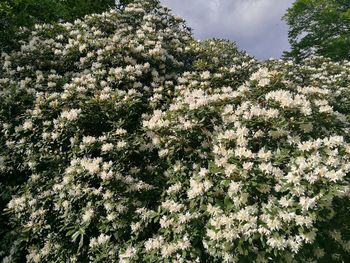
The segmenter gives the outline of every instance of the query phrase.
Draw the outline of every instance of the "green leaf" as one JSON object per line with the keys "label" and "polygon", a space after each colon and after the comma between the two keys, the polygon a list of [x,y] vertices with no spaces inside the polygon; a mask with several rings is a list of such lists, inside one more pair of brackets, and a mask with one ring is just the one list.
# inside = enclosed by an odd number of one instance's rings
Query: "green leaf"
{"label": "green leaf", "polygon": [[226,209],[231,209],[233,207],[233,203],[230,197],[229,196],[225,196],[224,201],[224,205]]}

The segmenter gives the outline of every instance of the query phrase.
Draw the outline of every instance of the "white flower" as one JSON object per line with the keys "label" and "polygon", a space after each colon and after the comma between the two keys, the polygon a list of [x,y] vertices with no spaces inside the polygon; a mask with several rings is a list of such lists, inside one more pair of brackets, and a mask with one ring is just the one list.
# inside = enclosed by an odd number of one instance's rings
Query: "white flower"
{"label": "white flower", "polygon": [[269,239],[268,237],[267,244],[273,248],[275,248],[279,250],[284,250],[287,245],[287,241],[285,240],[281,237],[270,237]]}
{"label": "white flower", "polygon": [[22,197],[13,198],[8,204],[8,208],[11,209],[20,210],[24,208],[25,204],[25,197],[21,196]]}
{"label": "white flower", "polygon": [[86,223],[86,222],[90,222],[94,214],[94,210],[90,208],[91,209],[87,209],[84,213],[82,217],[83,222]]}
{"label": "white flower", "polygon": [[232,181],[229,186],[228,192],[230,196],[237,194],[241,189],[242,186],[241,183],[236,182]]}
{"label": "white flower", "polygon": [[200,76],[202,79],[206,80],[210,78],[210,72],[208,71],[204,71],[206,72],[202,72]]}
{"label": "white flower", "polygon": [[181,183],[177,182],[177,183],[171,186],[167,189],[167,193],[169,194],[176,193],[180,191],[182,187]]}
{"label": "white flower", "polygon": [[94,248],[98,246],[98,243],[96,238],[91,238],[89,243],[89,247],[92,248]]}
{"label": "white flower", "polygon": [[84,44],[83,44],[79,46],[79,51],[82,52],[86,49],[86,45]]}
{"label": "white flower", "polygon": [[82,159],[81,162],[82,167],[87,170],[90,174],[97,174],[100,170],[100,163],[102,162],[102,158],[96,158],[94,159]]}
{"label": "white flower", "polygon": [[313,221],[310,217],[306,216],[298,215],[296,217],[295,215],[295,220],[297,225],[304,226],[308,227],[308,228],[312,226]]}
{"label": "white flower", "polygon": [[23,129],[26,130],[31,130],[33,128],[33,124],[31,120],[26,120],[23,124]]}
{"label": "white flower", "polygon": [[270,84],[270,79],[266,78],[262,78],[264,79],[260,79],[258,83],[259,86],[264,87]]}
{"label": "white flower", "polygon": [[264,149],[260,149],[257,156],[262,159],[266,161],[270,159],[272,155],[271,151],[265,151]]}
{"label": "white flower", "polygon": [[239,147],[235,149],[235,155],[239,158],[249,158],[249,159],[254,157],[254,155],[251,150],[248,149],[243,147]]}
{"label": "white flower", "polygon": [[161,158],[166,156],[169,152],[169,150],[167,149],[163,149],[158,152],[159,157],[161,157]]}
{"label": "white flower", "polygon": [[175,222],[173,218],[170,218],[166,216],[162,216],[159,221],[160,226],[163,228],[171,228],[174,223]]}
{"label": "white flower", "polygon": [[119,128],[117,129],[116,129],[114,133],[117,135],[122,135],[127,133],[127,131],[123,129]]}
{"label": "white flower", "polygon": [[200,175],[198,176],[205,177],[207,175],[208,175],[209,172],[208,169],[204,168],[201,168],[198,174]]}
{"label": "white flower", "polygon": [[108,221],[114,221],[116,218],[116,214],[114,213],[109,213],[106,218],[107,218]]}
{"label": "white flower", "polygon": [[131,259],[136,256],[136,254],[137,250],[134,247],[130,246],[125,250],[125,251],[119,254],[119,258],[121,259],[121,262],[129,262],[125,260],[130,259]]}
{"label": "white flower", "polygon": [[103,144],[101,148],[101,151],[104,152],[108,152],[112,150],[114,146],[113,145],[112,143],[105,143],[107,144]]}
{"label": "white flower", "polygon": [[172,200],[169,200],[162,202],[161,206],[166,209],[169,210],[170,213],[176,213],[183,209],[184,207],[184,205],[177,203]]}
{"label": "white flower", "polygon": [[267,68],[263,67],[265,68],[261,68],[257,71],[251,75],[250,80],[260,80],[264,78],[267,78],[269,76],[269,72]]}
{"label": "white flower", "polygon": [[100,235],[97,239],[98,244],[101,245],[105,244],[106,243],[110,240],[110,236],[104,234],[100,234]]}
{"label": "white flower", "polygon": [[176,244],[168,243],[170,244],[167,244],[163,245],[161,250],[161,254],[163,258],[167,258],[177,251],[178,248],[177,248]]}
{"label": "white flower", "polygon": [[244,162],[243,165],[243,170],[248,171],[252,169],[254,165],[254,163],[252,162]]}
{"label": "white flower", "polygon": [[27,262],[32,262],[37,263],[41,261],[41,258],[39,253],[37,253],[39,252],[33,249],[26,257],[27,258]]}
{"label": "white flower", "polygon": [[162,236],[160,236],[158,237],[149,239],[146,241],[144,247],[145,245],[145,250],[148,251],[158,249],[162,247],[164,243],[164,240]]}
{"label": "white flower", "polygon": [[122,149],[123,148],[128,144],[126,142],[122,140],[123,141],[118,141],[117,144],[117,148]]}
{"label": "white flower", "polygon": [[225,167],[225,174],[228,178],[229,177],[237,170],[237,166],[234,164],[227,164]]}
{"label": "white flower", "polygon": [[331,106],[327,105],[323,106],[320,106],[319,108],[319,112],[324,113],[322,112],[327,113],[331,113],[333,112],[333,108]]}
{"label": "white flower", "polygon": [[90,136],[86,136],[84,137],[83,138],[83,143],[86,144],[92,144],[96,142],[98,140],[94,137]]}
{"label": "white flower", "polygon": [[280,205],[283,207],[289,207],[293,204],[293,200],[290,198],[285,197],[287,196],[283,196],[279,201]]}
{"label": "white flower", "polygon": [[67,119],[69,121],[73,121],[77,119],[78,119],[79,114],[81,113],[81,109],[72,109],[68,111],[64,111],[61,113],[61,117]]}
{"label": "white flower", "polygon": [[133,233],[137,233],[139,230],[140,232],[140,230],[142,226],[141,222],[135,222],[137,223],[133,223],[129,226],[131,226],[131,229]]}
{"label": "white flower", "polygon": [[187,192],[188,198],[191,199],[192,199],[198,196],[203,194],[205,190],[204,184],[195,180],[191,178],[190,181],[190,188]]}
{"label": "white flower", "polygon": [[291,249],[293,252],[293,253],[297,254],[299,251],[302,245],[302,244],[301,240],[291,238],[287,240],[288,244],[288,245]]}
{"label": "white flower", "polygon": [[299,200],[301,207],[302,205],[302,209],[307,211],[308,210],[311,208],[313,208],[316,204],[316,200],[315,198],[301,197],[300,198],[300,202]]}

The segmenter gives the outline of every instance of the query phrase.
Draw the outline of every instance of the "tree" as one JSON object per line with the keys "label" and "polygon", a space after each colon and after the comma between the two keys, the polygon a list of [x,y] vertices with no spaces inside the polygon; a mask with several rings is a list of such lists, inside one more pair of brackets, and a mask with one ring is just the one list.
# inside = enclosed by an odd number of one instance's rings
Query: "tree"
{"label": "tree", "polygon": [[297,0],[288,10],[284,17],[284,19],[290,27],[288,35],[291,46],[291,52],[285,52],[285,57],[293,58],[297,61],[315,54],[325,56],[337,61],[350,58],[350,1],[346,0]]}
{"label": "tree", "polygon": [[35,23],[49,23],[56,22],[60,20],[67,21],[72,21],[87,14],[94,13],[98,13],[108,9],[110,7],[114,6],[115,2],[114,0],[42,0],[5,0],[0,2],[0,51],[8,51],[19,46],[18,42],[23,36],[23,28],[31,29]]}

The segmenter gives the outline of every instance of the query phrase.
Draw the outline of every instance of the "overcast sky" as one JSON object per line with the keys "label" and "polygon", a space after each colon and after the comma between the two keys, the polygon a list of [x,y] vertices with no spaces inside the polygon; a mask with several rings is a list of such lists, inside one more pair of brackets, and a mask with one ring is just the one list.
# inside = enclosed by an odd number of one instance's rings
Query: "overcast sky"
{"label": "overcast sky", "polygon": [[195,38],[200,39],[205,39],[214,37],[228,39],[236,42],[241,50],[245,50],[250,54],[260,59],[279,58],[284,50],[289,50],[287,35],[288,26],[280,19],[295,0],[160,0],[164,5],[172,9],[174,14],[181,16],[187,21],[187,25],[192,28]]}

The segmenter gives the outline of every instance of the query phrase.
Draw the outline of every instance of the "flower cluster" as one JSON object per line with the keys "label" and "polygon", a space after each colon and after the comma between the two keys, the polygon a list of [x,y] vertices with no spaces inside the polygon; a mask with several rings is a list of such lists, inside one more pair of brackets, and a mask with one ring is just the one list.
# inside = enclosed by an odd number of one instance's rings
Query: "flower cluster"
{"label": "flower cluster", "polygon": [[0,143],[1,209],[5,210],[0,232],[5,237],[0,242],[0,254],[4,262],[218,262],[314,262],[320,260],[346,262],[350,253],[349,199],[350,145],[349,128],[350,66],[348,62],[334,63],[323,58],[312,58],[299,65],[286,61],[259,62],[238,50],[233,43],[221,40],[195,41],[181,18],[174,16],[156,0],[136,0],[126,6],[98,15],[90,15],[73,23],[37,26],[21,50],[2,55],[0,67]]}

